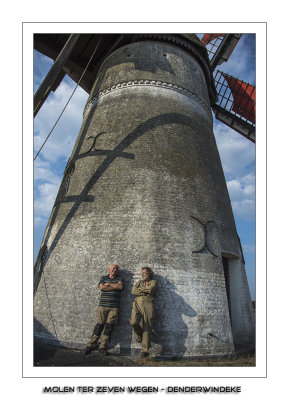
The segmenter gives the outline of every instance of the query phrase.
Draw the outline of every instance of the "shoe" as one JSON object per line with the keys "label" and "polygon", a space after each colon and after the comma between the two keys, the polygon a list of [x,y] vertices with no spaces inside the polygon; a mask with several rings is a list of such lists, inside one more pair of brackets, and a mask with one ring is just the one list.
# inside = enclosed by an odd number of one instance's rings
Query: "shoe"
{"label": "shoe", "polygon": [[142,337],[139,335],[135,333],[136,341],[139,343],[143,342],[142,341]]}
{"label": "shoe", "polygon": [[99,348],[99,354],[103,356],[106,356],[107,354],[107,350],[105,348],[101,348],[100,350]]}
{"label": "shoe", "polygon": [[85,355],[87,355],[91,354],[92,350],[92,348],[90,347],[86,347],[85,351]]}
{"label": "shoe", "polygon": [[135,335],[136,339],[137,342],[140,343],[142,342],[142,338],[143,332],[142,328],[138,325],[134,324],[136,325],[133,325]]}
{"label": "shoe", "polygon": [[141,358],[144,358],[149,357],[149,353],[147,352],[141,352],[140,355]]}

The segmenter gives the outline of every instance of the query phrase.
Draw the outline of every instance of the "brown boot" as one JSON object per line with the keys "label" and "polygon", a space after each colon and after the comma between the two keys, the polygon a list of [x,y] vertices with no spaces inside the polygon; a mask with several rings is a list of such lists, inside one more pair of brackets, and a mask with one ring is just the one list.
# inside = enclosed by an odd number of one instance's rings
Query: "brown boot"
{"label": "brown boot", "polygon": [[91,354],[92,350],[92,348],[90,347],[86,347],[85,352],[84,350],[85,355],[87,355]]}
{"label": "brown boot", "polygon": [[137,342],[140,343],[142,342],[142,338],[143,332],[142,328],[138,325],[134,324],[136,325],[133,325],[133,327],[136,339]]}

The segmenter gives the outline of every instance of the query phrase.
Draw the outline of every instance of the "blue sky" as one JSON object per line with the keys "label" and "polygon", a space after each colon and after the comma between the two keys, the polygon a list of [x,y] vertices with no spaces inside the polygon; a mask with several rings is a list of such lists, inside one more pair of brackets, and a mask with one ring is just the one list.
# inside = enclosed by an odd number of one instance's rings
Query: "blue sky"
{"label": "blue sky", "polygon": [[[255,144],[229,128],[214,118],[214,131],[223,167],[237,227],[243,249],[246,269],[252,299],[255,300]],[[78,88],[52,134],[34,163],[34,260],[37,255],[51,210],[62,179],[64,170],[80,128],[82,121],[82,113],[89,94]],[[66,76],[55,92],[51,93],[34,120],[34,150],[36,154],[55,122],[75,87],[76,83]],[[219,69],[254,85],[255,85],[255,34],[247,34],[242,36],[228,62],[216,67]],[[35,92],[52,65],[53,61],[34,50],[34,92]]]}

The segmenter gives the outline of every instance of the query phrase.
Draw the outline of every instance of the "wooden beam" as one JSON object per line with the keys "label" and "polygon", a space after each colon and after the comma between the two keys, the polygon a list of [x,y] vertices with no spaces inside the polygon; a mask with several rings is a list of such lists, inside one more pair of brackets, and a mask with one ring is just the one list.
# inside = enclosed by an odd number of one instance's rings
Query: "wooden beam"
{"label": "wooden beam", "polygon": [[63,72],[62,68],[69,57],[76,43],[79,38],[80,34],[71,34],[69,38],[53,64],[45,78],[40,86],[34,96],[34,117],[35,117],[51,91],[54,87],[55,83],[60,76],[63,76]]}

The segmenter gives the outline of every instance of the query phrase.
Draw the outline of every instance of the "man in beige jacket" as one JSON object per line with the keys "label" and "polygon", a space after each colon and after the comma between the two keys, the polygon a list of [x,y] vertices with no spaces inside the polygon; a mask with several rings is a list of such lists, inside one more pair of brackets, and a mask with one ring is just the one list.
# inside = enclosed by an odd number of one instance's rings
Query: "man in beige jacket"
{"label": "man in beige jacket", "polygon": [[151,338],[153,329],[154,315],[154,306],[153,302],[157,289],[157,282],[153,278],[153,272],[148,266],[141,269],[142,280],[138,281],[132,288],[132,293],[135,297],[132,308],[130,323],[134,330],[137,341],[142,343],[141,357],[145,357],[149,356],[149,349],[151,345]]}

